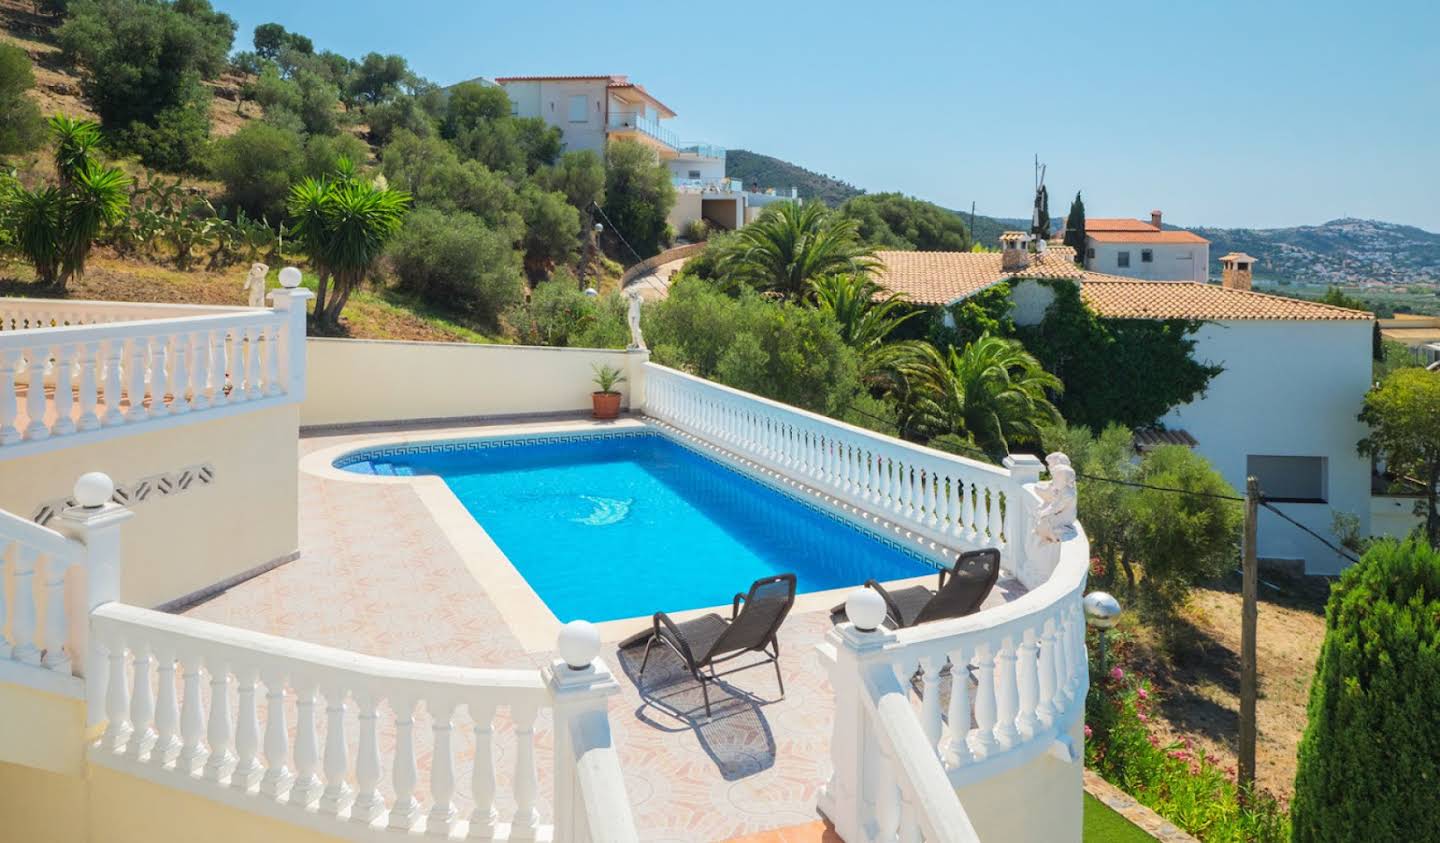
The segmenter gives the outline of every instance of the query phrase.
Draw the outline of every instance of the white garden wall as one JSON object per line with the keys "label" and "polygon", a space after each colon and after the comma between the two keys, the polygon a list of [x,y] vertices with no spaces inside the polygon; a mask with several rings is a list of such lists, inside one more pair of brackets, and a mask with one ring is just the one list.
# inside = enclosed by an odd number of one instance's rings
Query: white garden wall
{"label": "white garden wall", "polygon": [[309,426],[477,417],[501,417],[584,412],[590,410],[595,366],[606,365],[626,371],[631,380],[619,386],[627,401],[635,388],[639,365],[647,353],[612,350],[448,343],[353,340],[310,338],[307,342],[308,395],[301,408],[301,425]]}

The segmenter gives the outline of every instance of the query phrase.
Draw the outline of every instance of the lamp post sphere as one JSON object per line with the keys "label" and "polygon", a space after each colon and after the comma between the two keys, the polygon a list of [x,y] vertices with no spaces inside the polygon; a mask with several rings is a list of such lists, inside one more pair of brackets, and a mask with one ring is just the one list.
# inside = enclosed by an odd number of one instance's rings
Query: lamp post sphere
{"label": "lamp post sphere", "polygon": [[1117,624],[1122,611],[1121,605],[1113,596],[1106,592],[1096,591],[1088,594],[1084,597],[1083,605],[1087,620],[1090,625],[1102,630],[1112,628]]}
{"label": "lamp post sphere", "polygon": [[299,286],[302,280],[302,274],[300,270],[293,266],[287,266],[280,270],[278,274],[278,279],[281,286],[286,289],[293,289]]}
{"label": "lamp post sphere", "polygon": [[859,631],[873,631],[885,620],[886,608],[883,598],[875,590],[868,588],[857,588],[847,596],[845,603],[846,615]]}
{"label": "lamp post sphere", "polygon": [[604,224],[596,222],[594,226],[594,231],[598,234],[603,232],[604,228]]}
{"label": "lamp post sphere", "polygon": [[563,625],[558,637],[557,649],[561,657],[571,669],[579,670],[588,667],[599,653],[601,645],[600,635],[594,624],[583,620],[576,620]]}
{"label": "lamp post sphere", "polygon": [[87,472],[78,478],[73,488],[73,495],[79,505],[89,509],[99,508],[109,502],[115,490],[114,484],[110,477],[102,472]]}
{"label": "lamp post sphere", "polygon": [[597,289],[592,286],[588,287],[584,290],[584,294],[588,297],[598,297],[599,294]]}

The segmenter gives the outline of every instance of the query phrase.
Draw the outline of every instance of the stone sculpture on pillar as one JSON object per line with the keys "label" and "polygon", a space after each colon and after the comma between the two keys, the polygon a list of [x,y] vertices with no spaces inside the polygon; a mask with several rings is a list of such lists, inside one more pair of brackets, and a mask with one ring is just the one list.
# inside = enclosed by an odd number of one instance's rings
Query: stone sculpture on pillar
{"label": "stone sculpture on pillar", "polygon": [[266,291],[266,278],[269,268],[265,263],[256,262],[252,264],[242,289],[248,292],[248,306],[253,307],[265,307]]}

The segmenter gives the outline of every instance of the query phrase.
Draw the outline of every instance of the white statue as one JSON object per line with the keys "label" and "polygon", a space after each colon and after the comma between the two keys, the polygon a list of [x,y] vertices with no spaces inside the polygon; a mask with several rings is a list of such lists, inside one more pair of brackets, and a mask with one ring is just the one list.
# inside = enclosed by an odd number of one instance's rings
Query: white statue
{"label": "white statue", "polygon": [[638,293],[628,293],[628,321],[631,338],[630,350],[643,350],[647,349],[641,330],[641,299]]}
{"label": "white statue", "polygon": [[250,307],[265,307],[266,278],[269,269],[268,265],[257,262],[252,264],[248,275],[242,288],[249,293],[248,303]]}
{"label": "white statue", "polygon": [[1049,482],[1036,484],[1036,492],[1043,502],[1035,514],[1035,531],[1042,540],[1050,542],[1061,542],[1075,537],[1077,533],[1075,525],[1077,510],[1076,474],[1067,456],[1057,452],[1049,455],[1046,460],[1052,478]]}

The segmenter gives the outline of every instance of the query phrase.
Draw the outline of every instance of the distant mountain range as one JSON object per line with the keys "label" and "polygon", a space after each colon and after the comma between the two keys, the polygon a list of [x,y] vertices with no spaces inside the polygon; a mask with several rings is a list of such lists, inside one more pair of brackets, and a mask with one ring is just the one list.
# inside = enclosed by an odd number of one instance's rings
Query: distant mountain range
{"label": "distant mountain range", "polygon": [[[1416,227],[1378,221],[1344,218],[1312,226],[1266,229],[1200,227],[1186,228],[1211,241],[1211,276],[1219,278],[1219,257],[1234,250],[1257,257],[1256,277],[1270,280],[1353,285],[1376,282],[1389,285],[1440,284],[1440,235]],[[836,177],[820,174],[790,162],[746,150],[727,151],[727,175],[767,187],[796,187],[802,199],[817,198],[833,206],[865,191]],[[990,217],[976,214],[972,234],[976,242],[994,246],[1003,230],[1028,230],[1029,218]],[[1057,229],[1068,207],[1051,207]],[[969,213],[963,210],[952,210],[970,224]]]}

